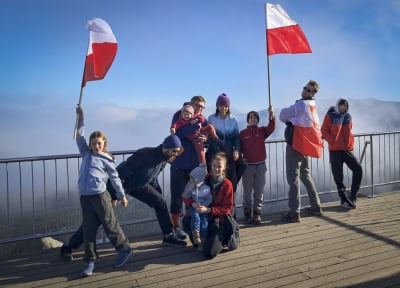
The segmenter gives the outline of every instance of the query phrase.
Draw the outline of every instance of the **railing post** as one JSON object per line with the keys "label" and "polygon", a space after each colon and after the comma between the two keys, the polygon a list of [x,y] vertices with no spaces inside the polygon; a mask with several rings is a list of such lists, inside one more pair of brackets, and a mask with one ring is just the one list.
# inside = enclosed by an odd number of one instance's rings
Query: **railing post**
{"label": "railing post", "polygon": [[371,133],[370,135],[370,151],[371,159],[370,163],[371,175],[371,196],[370,194],[369,198],[375,198],[374,189],[374,166],[373,147],[373,143],[372,139],[373,135]]}

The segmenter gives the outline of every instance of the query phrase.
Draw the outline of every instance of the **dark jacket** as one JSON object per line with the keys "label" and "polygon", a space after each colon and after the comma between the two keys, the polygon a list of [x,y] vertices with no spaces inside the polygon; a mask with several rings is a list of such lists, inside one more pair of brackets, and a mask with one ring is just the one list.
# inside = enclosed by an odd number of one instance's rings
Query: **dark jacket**
{"label": "dark jacket", "polygon": [[[162,153],[162,145],[159,146],[142,148],[134,152],[127,160],[120,163],[116,169],[121,179],[126,192],[128,195],[133,190],[148,184],[152,186],[161,193],[163,193],[158,183],[157,177],[164,168],[169,158]],[[113,188],[108,186],[110,194],[113,195]]]}
{"label": "dark jacket", "polygon": [[[176,135],[180,138],[184,152],[176,158],[177,159],[170,164],[174,168],[189,170],[191,170],[198,166],[199,164],[197,153],[191,140],[188,139],[188,137],[194,134],[198,130],[199,126],[197,125],[188,125],[183,127],[176,132]],[[173,115],[172,123],[175,123],[179,118],[180,114],[180,110]]]}

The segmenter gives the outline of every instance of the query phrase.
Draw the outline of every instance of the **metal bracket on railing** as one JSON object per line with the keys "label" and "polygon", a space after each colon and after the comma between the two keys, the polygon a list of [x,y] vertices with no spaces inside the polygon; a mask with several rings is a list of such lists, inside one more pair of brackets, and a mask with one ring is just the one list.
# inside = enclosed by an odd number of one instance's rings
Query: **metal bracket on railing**
{"label": "metal bracket on railing", "polygon": [[365,155],[366,149],[368,144],[372,144],[371,143],[370,141],[365,141],[364,146],[360,159],[360,164],[361,164]]}

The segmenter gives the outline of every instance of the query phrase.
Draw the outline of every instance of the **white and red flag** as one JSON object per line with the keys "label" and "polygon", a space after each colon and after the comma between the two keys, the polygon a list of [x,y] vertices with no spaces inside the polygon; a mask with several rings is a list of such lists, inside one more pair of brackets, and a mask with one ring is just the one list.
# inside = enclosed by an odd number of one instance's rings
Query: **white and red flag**
{"label": "white and red flag", "polygon": [[108,23],[102,19],[98,18],[94,18],[93,20],[88,21],[86,27],[90,32],[90,36],[82,82],[82,87],[85,87],[87,81],[100,80],[104,78],[112,63],[116,55],[118,45],[115,37]]}
{"label": "white and red flag", "polygon": [[312,52],[309,44],[303,32],[298,24],[293,20],[289,16],[279,4],[274,4],[266,3],[266,23],[267,51],[267,55],[280,54],[287,54],[308,53]]}

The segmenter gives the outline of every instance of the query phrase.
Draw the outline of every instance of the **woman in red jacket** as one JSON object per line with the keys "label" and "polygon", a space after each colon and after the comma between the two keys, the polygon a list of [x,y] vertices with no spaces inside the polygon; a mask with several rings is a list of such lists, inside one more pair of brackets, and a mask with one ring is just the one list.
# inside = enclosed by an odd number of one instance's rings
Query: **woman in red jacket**
{"label": "woman in red jacket", "polygon": [[212,203],[210,207],[203,206],[193,201],[185,201],[185,205],[191,205],[199,213],[209,213],[208,232],[208,236],[203,249],[205,256],[210,259],[216,257],[228,243],[229,237],[223,224],[226,217],[224,216],[231,214],[234,203],[234,196],[233,187],[231,181],[225,177],[225,174],[227,159],[224,152],[220,152],[213,155],[210,163],[211,167],[211,173],[207,175],[205,183],[211,187]]}
{"label": "woman in red jacket", "polygon": [[[354,137],[352,133],[352,117],[348,112],[349,106],[348,101],[344,98],[339,98],[336,107],[332,106],[328,111],[324,119],[321,129],[322,137],[328,142],[329,148],[331,169],[338,191],[342,206],[348,208],[355,208],[356,206],[357,193],[360,187],[362,179],[362,167],[352,152],[354,147]],[[346,193],[346,188],[343,182],[343,164],[345,163],[353,173],[352,178],[351,191],[349,198]]]}

